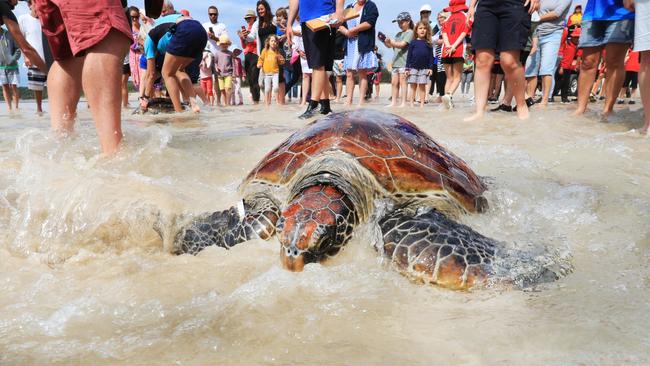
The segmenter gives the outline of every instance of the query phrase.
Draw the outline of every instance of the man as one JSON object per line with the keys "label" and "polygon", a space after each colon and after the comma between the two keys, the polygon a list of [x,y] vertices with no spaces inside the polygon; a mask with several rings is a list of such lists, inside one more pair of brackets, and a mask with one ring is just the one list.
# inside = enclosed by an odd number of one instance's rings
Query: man
{"label": "man", "polygon": [[538,49],[540,61],[538,75],[542,77],[542,98],[540,101],[540,106],[547,106],[549,97],[551,97],[553,80],[556,73],[558,54],[562,40],[562,35],[564,27],[564,21],[568,14],[572,0],[541,0],[540,7],[538,12],[540,17],[539,24],[536,29],[538,41]]}
{"label": "man", "polygon": [[[335,28],[345,21],[343,13],[344,0],[290,0],[288,22],[286,29],[287,40],[291,45],[293,23],[299,10],[301,20],[302,34],[308,66],[313,70],[312,76],[311,95],[312,100],[308,103],[307,110],[298,118],[305,119],[312,117],[318,112],[317,107],[321,105],[321,114],[328,114],[332,112],[329,103],[329,91],[327,71],[332,71],[335,42]],[[331,15],[330,26],[314,33],[305,23],[311,20]]]}
{"label": "man", "polygon": [[583,55],[578,82],[578,107],[573,115],[578,116],[585,114],[589,100],[590,91],[596,77],[603,48],[606,52],[605,61],[607,66],[605,77],[605,87],[606,97],[601,116],[605,121],[612,111],[623,82],[625,74],[624,63],[626,52],[634,38],[634,13],[627,10],[623,7],[623,0],[590,0],[586,5],[581,24],[582,31],[579,43],[579,48],[583,49]]}
{"label": "man", "polygon": [[256,15],[254,10],[250,9],[246,11],[244,18],[247,24],[246,26],[242,26],[242,30],[238,31],[237,33],[240,38],[244,54],[244,66],[246,77],[253,103],[258,105],[260,98],[260,92],[258,80],[259,76],[259,70],[257,67],[258,58],[257,49],[257,43],[256,39],[249,41],[247,37],[251,30],[256,20]]}
{"label": "man", "polygon": [[[32,47],[36,50],[40,57],[44,59],[48,63],[47,59],[52,59],[47,41],[43,35],[41,25],[34,7],[33,0],[29,0],[28,5],[30,9],[30,13],[22,15],[18,17],[18,22],[21,32]],[[28,88],[34,92],[37,106],[37,113],[42,114],[42,103],[44,86],[47,79],[47,74],[32,66],[28,68]]]}
{"label": "man", "polygon": [[[210,6],[208,9],[208,15],[209,21],[202,24],[207,34],[208,40],[207,47],[216,59],[219,47],[218,45],[220,37],[224,35],[228,36],[226,24],[218,22],[219,12],[217,6]],[[221,98],[219,86],[215,79],[219,75],[214,74],[215,80],[213,84],[215,94],[217,102],[217,105],[221,104]]]}
{"label": "man", "polygon": [[12,100],[16,110],[18,109],[19,99],[19,95],[17,86],[19,82],[19,75],[18,64],[17,62],[21,55],[21,52],[16,45],[10,33],[4,30],[4,28],[0,27],[0,83],[2,87],[3,96],[7,104],[9,112],[12,110]]}
{"label": "man", "polygon": [[[71,132],[74,126],[77,104],[81,94],[82,88],[89,103],[103,153],[108,154],[116,152],[122,138],[121,123],[121,90],[120,86],[123,60],[129,45],[134,40],[120,0],[99,0],[90,2],[83,0],[35,0],[34,5],[42,26],[43,32],[47,36],[55,61],[48,74],[49,100],[52,128],[56,131]],[[35,64],[42,71],[46,70],[44,63],[34,49],[35,57],[44,65]],[[92,27],[88,27],[89,14],[92,14]],[[33,61],[31,56],[27,55],[28,61]]]}
{"label": "man", "polygon": [[16,5],[18,0],[0,0],[0,25],[6,25],[7,29],[22,52],[26,63],[29,66],[34,66],[42,71],[46,71],[47,67],[44,60],[39,55],[37,51],[30,45],[22,34],[16,18],[12,11]]}
{"label": "man", "polygon": [[152,92],[155,79],[155,71],[159,71],[163,78],[170,98],[176,112],[184,111],[181,101],[181,93],[189,101],[191,110],[196,113],[200,112],[200,108],[196,102],[196,93],[186,69],[191,64],[196,61],[197,67],[202,56],[203,50],[207,42],[207,35],[200,23],[175,12],[173,5],[170,0],[165,0],[162,13],[164,16],[155,21],[155,26],[149,33],[145,41],[144,50],[147,61],[147,73],[145,82],[144,95],[140,96],[141,108],[146,109]]}

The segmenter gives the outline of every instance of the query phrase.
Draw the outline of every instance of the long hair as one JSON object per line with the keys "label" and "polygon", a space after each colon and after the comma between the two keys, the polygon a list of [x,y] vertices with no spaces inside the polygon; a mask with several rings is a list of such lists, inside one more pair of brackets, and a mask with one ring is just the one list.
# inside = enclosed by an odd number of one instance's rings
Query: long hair
{"label": "long hair", "polygon": [[278,37],[275,35],[271,35],[266,38],[264,46],[264,49],[269,50],[270,48],[270,41],[273,37],[276,41],[276,46],[278,43]]}
{"label": "long hair", "polygon": [[428,22],[420,21],[415,25],[415,33],[414,38],[418,39],[418,28],[423,27],[426,29],[425,38],[425,40],[430,47],[433,47],[432,38],[432,30]]}
{"label": "long hair", "polygon": [[[270,4],[265,0],[258,0],[256,6],[256,11],[258,16],[260,29],[261,28],[267,27],[272,24],[273,17],[273,13],[272,13]],[[259,5],[263,5],[265,9],[265,16],[262,18],[257,10],[259,6]]]}

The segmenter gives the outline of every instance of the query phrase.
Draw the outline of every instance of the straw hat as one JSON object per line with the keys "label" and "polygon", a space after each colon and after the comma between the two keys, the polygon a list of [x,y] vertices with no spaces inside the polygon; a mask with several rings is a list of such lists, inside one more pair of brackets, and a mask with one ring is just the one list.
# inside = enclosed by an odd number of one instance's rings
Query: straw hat
{"label": "straw hat", "polygon": [[248,10],[247,10],[244,16],[244,19],[251,18],[255,18],[257,17],[255,11],[251,9],[250,9]]}
{"label": "straw hat", "polygon": [[227,44],[229,45],[233,43],[231,41],[227,34],[221,34],[223,35],[219,36],[219,41],[217,44],[221,45],[222,44]]}

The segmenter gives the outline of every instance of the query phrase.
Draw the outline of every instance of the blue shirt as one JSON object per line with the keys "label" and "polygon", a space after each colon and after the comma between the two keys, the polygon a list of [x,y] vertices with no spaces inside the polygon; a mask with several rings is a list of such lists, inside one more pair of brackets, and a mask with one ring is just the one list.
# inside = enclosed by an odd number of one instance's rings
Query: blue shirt
{"label": "blue shirt", "polygon": [[634,19],[634,13],[630,12],[623,7],[623,0],[588,0],[583,13],[583,21],[601,20],[618,21],[616,20]]}
{"label": "blue shirt", "polygon": [[434,69],[434,57],[433,50],[432,46],[428,44],[425,40],[415,39],[409,44],[406,64],[406,68],[419,70],[428,69]]}
{"label": "blue shirt", "polygon": [[330,15],[336,11],[334,0],[299,0],[299,13],[301,22],[306,22],[320,17],[326,15]]}
{"label": "blue shirt", "polygon": [[[157,45],[152,40],[148,34],[146,38],[144,44],[144,52],[146,59],[152,59],[156,57],[156,51],[164,54],[169,43],[173,35],[167,32],[159,41]],[[183,14],[175,13],[160,18],[156,20],[154,24],[154,28],[162,24],[169,23],[175,23],[176,21]]]}

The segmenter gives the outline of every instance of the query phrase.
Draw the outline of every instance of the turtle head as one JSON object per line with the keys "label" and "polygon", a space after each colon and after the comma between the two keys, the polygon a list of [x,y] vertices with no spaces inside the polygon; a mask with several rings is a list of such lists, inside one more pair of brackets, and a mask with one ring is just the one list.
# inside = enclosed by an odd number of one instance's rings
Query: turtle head
{"label": "turtle head", "polygon": [[316,185],[308,187],[299,193],[287,206],[282,213],[277,229],[282,247],[280,255],[283,267],[291,271],[301,271],[307,263],[319,262],[337,253],[348,240],[357,221],[357,216],[350,201],[343,192],[331,185]]}

